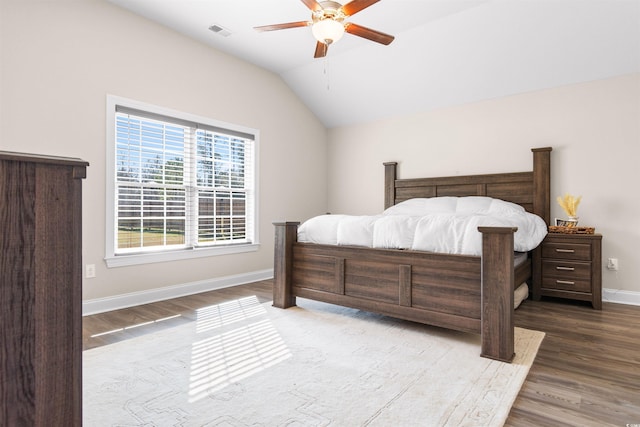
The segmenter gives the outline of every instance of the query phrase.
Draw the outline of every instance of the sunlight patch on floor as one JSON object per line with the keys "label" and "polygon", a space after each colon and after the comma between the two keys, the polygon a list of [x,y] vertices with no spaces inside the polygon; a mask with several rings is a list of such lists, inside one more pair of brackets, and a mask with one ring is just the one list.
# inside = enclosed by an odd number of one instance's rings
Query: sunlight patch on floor
{"label": "sunlight patch on floor", "polygon": [[197,321],[197,331],[198,333],[221,327],[227,325],[265,314],[266,310],[261,305],[256,295],[202,308],[196,311]]}
{"label": "sunlight patch on floor", "polygon": [[[269,319],[257,320],[255,322],[232,329],[225,329],[218,334],[196,342],[192,346],[189,401],[194,402],[233,383],[260,372],[290,357],[290,351]],[[260,304],[256,297],[249,297],[206,308],[198,312],[197,332],[203,332],[266,314],[266,310]]]}
{"label": "sunlight patch on floor", "polygon": [[107,335],[128,330],[148,325],[155,324],[168,320],[180,317],[182,315],[178,314],[176,315],[170,316],[154,320],[131,325],[125,327],[99,333],[91,335],[91,338]]}

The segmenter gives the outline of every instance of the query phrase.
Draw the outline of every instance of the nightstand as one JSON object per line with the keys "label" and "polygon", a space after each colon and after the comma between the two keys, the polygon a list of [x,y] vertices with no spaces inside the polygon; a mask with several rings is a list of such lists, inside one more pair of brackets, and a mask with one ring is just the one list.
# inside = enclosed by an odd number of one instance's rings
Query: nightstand
{"label": "nightstand", "polygon": [[541,259],[538,275],[538,280],[534,280],[532,293],[534,300],[539,300],[541,296],[549,296],[579,300],[590,301],[594,309],[600,310],[602,306],[601,288],[602,284],[601,249],[602,234],[577,234],[549,233],[542,243],[538,253]]}

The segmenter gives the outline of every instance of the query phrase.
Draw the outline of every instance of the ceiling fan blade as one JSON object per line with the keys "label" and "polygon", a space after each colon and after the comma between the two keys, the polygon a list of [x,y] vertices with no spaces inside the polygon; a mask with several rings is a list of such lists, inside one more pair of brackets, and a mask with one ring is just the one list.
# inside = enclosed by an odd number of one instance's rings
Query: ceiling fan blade
{"label": "ceiling fan blade", "polygon": [[322,7],[317,1],[313,0],[302,0],[303,3],[312,11],[318,11],[322,10]]}
{"label": "ceiling fan blade", "polygon": [[325,57],[327,53],[328,49],[328,45],[324,43],[318,41],[316,45],[315,53],[314,54],[314,58],[318,58]]}
{"label": "ceiling fan blade", "polygon": [[262,26],[254,27],[255,30],[259,32],[278,30],[286,29],[290,28],[305,27],[311,24],[310,22],[306,21],[297,21],[299,22],[294,22],[278,24]]}
{"label": "ceiling fan blade", "polygon": [[345,23],[345,31],[351,34],[368,39],[381,44],[388,45],[393,41],[395,37],[375,30],[371,29],[352,23]]}
{"label": "ceiling fan blade", "polygon": [[368,7],[378,2],[380,0],[354,0],[342,6],[343,13],[347,16],[351,16]]}

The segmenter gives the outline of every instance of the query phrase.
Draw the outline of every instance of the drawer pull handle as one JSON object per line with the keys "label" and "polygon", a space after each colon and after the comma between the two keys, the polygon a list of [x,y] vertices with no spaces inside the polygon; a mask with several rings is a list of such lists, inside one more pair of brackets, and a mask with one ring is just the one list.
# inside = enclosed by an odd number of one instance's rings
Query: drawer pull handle
{"label": "drawer pull handle", "polygon": [[575,285],[575,282],[573,281],[560,280],[556,280],[556,283],[559,284],[571,285]]}
{"label": "drawer pull handle", "polygon": [[561,249],[557,248],[556,251],[556,252],[561,253],[575,253],[575,250],[573,249]]}
{"label": "drawer pull handle", "polygon": [[574,267],[570,267],[558,266],[556,268],[557,270],[566,271],[575,271],[575,269]]}

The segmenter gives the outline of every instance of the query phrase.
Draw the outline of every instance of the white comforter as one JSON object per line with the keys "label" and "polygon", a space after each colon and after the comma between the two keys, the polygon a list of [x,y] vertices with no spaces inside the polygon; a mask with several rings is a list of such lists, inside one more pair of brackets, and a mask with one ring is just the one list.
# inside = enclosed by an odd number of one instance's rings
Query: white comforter
{"label": "white comforter", "polygon": [[539,245],[547,233],[547,226],[541,218],[524,210],[521,206],[500,200],[486,197],[440,197],[428,199],[412,199],[389,208],[380,215],[370,216],[324,215],[312,218],[301,225],[298,230],[298,241],[322,244],[363,246],[377,248],[409,249],[442,253],[470,255],[481,255],[482,237],[477,228],[481,226],[513,226],[519,228],[514,237],[514,251],[525,252],[533,249]]}

